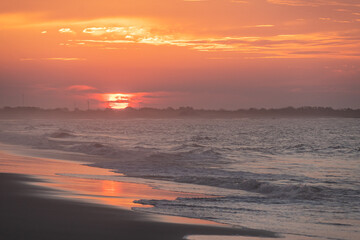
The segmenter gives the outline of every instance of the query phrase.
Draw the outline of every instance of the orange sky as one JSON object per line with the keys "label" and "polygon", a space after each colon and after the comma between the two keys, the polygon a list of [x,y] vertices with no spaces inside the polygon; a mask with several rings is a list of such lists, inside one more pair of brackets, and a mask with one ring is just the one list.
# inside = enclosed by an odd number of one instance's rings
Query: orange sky
{"label": "orange sky", "polygon": [[0,1],[0,106],[22,106],[22,94],[26,105],[44,107],[78,107],[86,109],[88,99],[92,108],[110,106],[105,97],[115,93],[129,94],[128,104],[135,107],[169,107],[190,106],[209,109],[228,108],[303,106],[303,105],[360,108],[360,2],[356,0],[166,0],[143,1],[102,0],[72,1],[71,0]]}

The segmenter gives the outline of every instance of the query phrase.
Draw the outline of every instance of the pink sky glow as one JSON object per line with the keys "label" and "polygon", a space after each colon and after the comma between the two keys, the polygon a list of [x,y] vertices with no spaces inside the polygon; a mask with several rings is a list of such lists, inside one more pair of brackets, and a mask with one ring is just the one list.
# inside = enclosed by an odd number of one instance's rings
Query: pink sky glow
{"label": "pink sky glow", "polygon": [[243,0],[206,0],[202,1],[164,0],[145,1],[141,0],[128,1],[102,0],[76,1],[64,0],[45,1],[39,0],[29,1],[0,1],[0,106],[22,106],[24,97],[24,105],[48,108],[62,107],[86,109],[89,101],[92,108],[155,107],[160,108],[186,106],[210,109],[233,109],[255,107],[320,106],[360,108],[360,3],[356,0]]}

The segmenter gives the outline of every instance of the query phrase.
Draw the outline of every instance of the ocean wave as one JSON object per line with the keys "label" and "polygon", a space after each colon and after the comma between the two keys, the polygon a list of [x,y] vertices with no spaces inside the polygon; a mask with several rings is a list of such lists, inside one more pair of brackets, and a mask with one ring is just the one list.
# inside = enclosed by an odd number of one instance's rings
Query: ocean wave
{"label": "ocean wave", "polygon": [[[18,124],[8,123],[3,125],[0,134],[0,141],[15,144],[25,145],[40,149],[50,149],[89,154],[100,157],[91,165],[110,169],[133,177],[150,178],[230,189],[235,189],[262,194],[268,197],[290,199],[315,199],[329,196],[328,189],[321,185],[324,181],[316,179],[310,182],[318,185],[311,185],[305,176],[293,174],[293,176],[274,174],[266,177],[264,173],[255,174],[253,169],[247,170],[246,162],[253,164],[264,162],[260,167],[270,167],[259,156],[267,156],[270,160],[273,155],[283,157],[288,157],[283,153],[303,152],[311,151],[316,158],[319,152],[330,153],[340,153],[344,151],[351,151],[358,155],[359,151],[358,145],[327,140],[323,143],[318,143],[313,146],[309,143],[281,141],[281,144],[260,140],[242,139],[248,136],[237,138],[229,135],[222,139],[221,133],[215,134],[212,130],[206,134],[195,134],[190,132],[176,138],[170,143],[163,143],[161,139],[167,139],[162,133],[158,136],[153,136],[153,132],[149,131],[148,135],[137,129],[131,129],[132,133],[128,135],[126,130],[117,126],[118,122],[104,122],[102,126],[97,123],[65,122],[49,124],[37,123],[27,123],[22,126]],[[278,182],[296,178],[298,184],[276,184]],[[159,141],[164,145],[149,144],[150,140],[155,142]],[[228,168],[229,164],[236,164],[235,170]],[[121,130],[114,132],[110,131],[114,126]],[[301,161],[295,162],[301,167]],[[348,159],[353,155],[347,154]],[[140,141],[131,141],[138,138]],[[123,142],[127,142],[124,147]],[[326,179],[330,184],[330,179]]]}
{"label": "ocean wave", "polygon": [[225,160],[216,148],[204,147],[187,151],[173,152],[163,152],[152,149],[143,148],[139,149],[126,149],[106,143],[94,141],[84,141],[84,139],[76,140],[76,133],[64,129],[49,133],[45,133],[39,136],[18,134],[10,133],[12,134],[1,133],[1,140],[5,139],[9,142],[18,143],[44,149],[51,149],[83,153],[103,157],[91,164],[93,166],[112,169],[119,173],[123,173],[132,177],[150,178],[185,183],[210,186],[222,188],[243,190],[262,194],[272,198],[295,199],[306,199],[310,200],[322,198],[328,196],[328,190],[323,187],[303,184],[285,185],[274,184],[268,181],[263,181],[256,179],[257,175],[239,171],[235,172],[230,172],[216,168],[219,164],[223,164]]}
{"label": "ocean wave", "polygon": [[49,133],[49,137],[54,138],[68,138],[77,136],[67,131],[57,131],[55,132],[54,132],[50,134]]}
{"label": "ocean wave", "polygon": [[204,136],[196,135],[197,136],[192,136],[191,139],[191,141],[198,142],[207,142],[213,140],[212,138],[208,136]]}
{"label": "ocean wave", "polygon": [[171,150],[176,151],[181,151],[191,149],[193,149],[202,148],[206,146],[198,143],[184,143],[173,147]]}
{"label": "ocean wave", "polygon": [[231,207],[230,205],[224,206],[226,205],[220,204],[228,201],[227,197],[221,197],[217,198],[178,198],[174,200],[166,200],[144,199],[139,199],[132,202],[144,205],[152,206],[163,209],[168,208],[173,209],[171,208],[185,209],[194,208],[207,210],[207,209],[211,208],[211,210],[228,211],[239,211],[256,212],[260,213],[264,211],[259,210],[241,207]]}
{"label": "ocean wave", "polygon": [[12,144],[28,146],[39,149],[59,150],[63,151],[81,153],[100,156],[109,157],[114,156],[116,149],[111,146],[108,146],[107,144],[95,141],[86,141],[86,138],[80,138],[77,134],[67,130],[58,130],[47,133],[41,133],[37,135],[29,134],[23,134],[10,132],[2,132],[0,136],[0,141],[5,143]]}
{"label": "ocean wave", "polygon": [[296,199],[313,200],[322,198],[327,196],[328,189],[323,187],[317,186],[312,186],[304,184],[283,184],[283,185],[260,181],[255,179],[246,179],[223,177],[207,177],[190,176],[186,177],[181,177],[174,180],[176,181],[186,183],[188,183],[204,185],[223,188],[243,190],[251,192],[258,193],[265,195],[272,198],[291,199]]}

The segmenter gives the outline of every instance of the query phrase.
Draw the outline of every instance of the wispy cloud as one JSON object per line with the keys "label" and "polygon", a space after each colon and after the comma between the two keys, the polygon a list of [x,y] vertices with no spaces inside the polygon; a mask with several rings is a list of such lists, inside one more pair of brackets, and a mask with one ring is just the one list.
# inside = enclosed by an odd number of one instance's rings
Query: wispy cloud
{"label": "wispy cloud", "polygon": [[[320,17],[319,20],[324,21],[336,23],[352,23],[353,21],[348,20],[344,20],[334,19],[327,17]],[[355,20],[356,22],[356,19]]]}
{"label": "wispy cloud", "polygon": [[269,2],[275,4],[280,4],[294,6],[308,6],[312,7],[327,6],[343,6],[356,7],[360,7],[360,5],[359,1],[355,0],[332,0],[334,1],[328,0],[266,0]]}
{"label": "wispy cloud", "polygon": [[209,0],[182,0],[185,2],[206,2]]}
{"label": "wispy cloud", "polygon": [[83,40],[69,40],[69,42],[76,42],[78,44],[84,45],[88,43],[101,43],[116,44],[133,43],[135,42],[132,40],[123,40],[119,39],[111,40],[103,40],[89,39],[85,39]]}
{"label": "wispy cloud", "polygon": [[69,28],[62,28],[58,30],[60,33],[74,33],[74,31]]}
{"label": "wispy cloud", "polygon": [[67,57],[55,57],[51,58],[43,58],[40,60],[47,60],[62,61],[82,61],[86,60],[85,58],[81,58]]}
{"label": "wispy cloud", "polygon": [[87,59],[83,58],[67,57],[50,57],[48,58],[20,58],[20,61],[83,61]]}
{"label": "wispy cloud", "polygon": [[274,25],[266,24],[262,24],[264,25],[255,25],[254,27],[260,28],[269,27],[274,27]]}
{"label": "wispy cloud", "polygon": [[[145,22],[138,19],[115,18],[99,19],[84,21],[75,21],[68,24],[62,23],[63,28],[56,27],[57,34],[62,36],[57,44],[63,47],[94,47],[108,51],[113,51],[137,45],[148,45],[159,46],[163,45],[181,47],[203,52],[224,52],[223,56],[215,56],[220,58],[224,56],[228,57],[229,51],[238,57],[249,57],[259,58],[263,57],[274,58],[282,57],[301,58],[307,57],[328,58],[359,58],[360,44],[358,40],[360,33],[355,31],[353,25],[357,24],[358,11],[353,9],[350,15],[354,18],[350,20],[331,15],[322,15],[315,17],[318,23],[330,25],[331,24],[337,27],[318,30],[303,30],[311,21],[296,17],[290,22],[282,22],[259,20],[253,25],[249,24],[238,25],[234,31],[205,31],[201,33],[192,30],[185,33],[175,27],[169,26],[164,23]],[[327,1],[317,0],[313,1],[297,0],[266,0],[275,4],[285,4],[295,6],[321,6],[326,4],[339,6],[358,5],[353,1]],[[22,57],[21,61],[84,61],[86,58],[70,57],[51,57],[34,59]],[[289,26],[303,24],[301,33],[290,35],[281,34],[281,32],[289,32]],[[350,37],[343,33],[352,31],[356,34]],[[54,31],[50,30],[44,37],[51,37]],[[340,25],[346,26],[348,30],[338,30]],[[55,29],[42,27],[41,29]]]}
{"label": "wispy cloud", "polygon": [[72,85],[67,88],[67,90],[73,91],[84,92],[99,92],[96,88],[91,86],[85,85]]}
{"label": "wispy cloud", "polygon": [[247,4],[250,2],[243,0],[231,0],[231,2],[236,3],[243,4]]}
{"label": "wispy cloud", "polygon": [[146,35],[150,36],[150,34],[148,31],[141,27],[135,26],[120,26],[118,27],[92,27],[84,28],[82,32],[86,34],[90,34],[95,36],[108,35],[123,36],[127,38],[131,38],[134,36],[146,36]]}
{"label": "wispy cloud", "polygon": [[118,37],[122,39],[97,39],[69,40],[70,43],[81,44],[85,45],[90,44],[95,47],[98,46],[104,49],[104,44],[108,47],[116,49],[116,45],[123,44],[130,44],[167,45],[181,47],[186,47],[197,51],[206,52],[232,52],[240,54],[239,56],[249,55],[259,57],[288,57],[292,58],[297,57],[301,58],[308,57],[331,58],[342,58],[357,57],[358,50],[360,47],[360,43],[358,40],[360,37],[360,32],[356,31],[348,32],[326,32],[303,34],[281,35],[266,36],[262,37],[257,36],[237,37],[211,37],[207,38],[185,37],[170,35],[161,35],[153,34],[149,31],[144,30],[139,34],[132,34],[132,38],[129,39],[125,38],[127,33],[121,33]]}

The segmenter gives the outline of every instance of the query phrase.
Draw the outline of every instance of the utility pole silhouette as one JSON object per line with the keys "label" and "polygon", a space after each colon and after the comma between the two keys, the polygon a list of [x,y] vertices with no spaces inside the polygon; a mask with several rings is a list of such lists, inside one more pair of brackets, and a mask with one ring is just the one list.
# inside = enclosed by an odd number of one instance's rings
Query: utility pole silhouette
{"label": "utility pole silhouette", "polygon": [[22,94],[22,107],[26,106],[25,105],[25,97],[23,92]]}
{"label": "utility pole silhouette", "polygon": [[87,103],[87,109],[89,112],[90,108],[90,100],[88,98]]}

